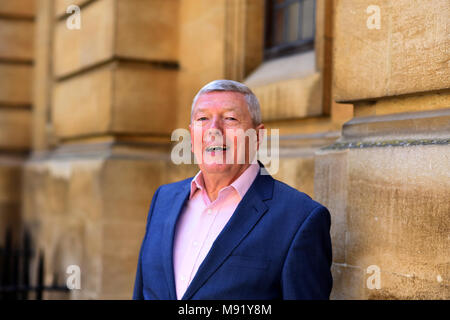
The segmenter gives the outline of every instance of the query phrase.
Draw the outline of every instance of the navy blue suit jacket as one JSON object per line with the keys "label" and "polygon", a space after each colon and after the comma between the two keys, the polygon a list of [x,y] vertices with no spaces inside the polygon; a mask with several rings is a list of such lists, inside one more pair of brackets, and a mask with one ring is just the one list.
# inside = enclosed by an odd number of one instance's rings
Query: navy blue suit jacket
{"label": "navy blue suit jacket", "polygon": [[[330,270],[332,259],[330,232],[330,214],[326,208],[306,195],[268,175],[259,174],[241,201],[230,219],[215,241],[199,268],[182,299],[328,299],[332,288],[332,276]],[[159,187],[153,197],[147,220],[146,230],[139,256],[134,290],[133,299],[176,299],[172,252],[174,236],[177,220],[189,195],[191,178]]]}

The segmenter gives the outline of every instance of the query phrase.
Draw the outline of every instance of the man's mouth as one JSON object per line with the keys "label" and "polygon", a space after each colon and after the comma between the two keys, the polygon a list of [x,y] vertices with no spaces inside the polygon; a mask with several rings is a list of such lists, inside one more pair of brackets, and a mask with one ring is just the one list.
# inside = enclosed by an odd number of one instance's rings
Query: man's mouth
{"label": "man's mouth", "polygon": [[225,146],[208,146],[205,150],[208,152],[223,151],[225,151],[229,148]]}

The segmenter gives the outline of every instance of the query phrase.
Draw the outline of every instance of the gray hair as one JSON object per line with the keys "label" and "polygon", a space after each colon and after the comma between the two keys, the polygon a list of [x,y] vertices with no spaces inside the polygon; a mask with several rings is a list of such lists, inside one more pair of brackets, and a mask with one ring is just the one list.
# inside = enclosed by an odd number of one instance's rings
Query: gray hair
{"label": "gray hair", "polygon": [[244,94],[247,104],[249,112],[255,126],[261,124],[262,120],[259,101],[250,88],[243,84],[239,82],[231,80],[215,80],[202,87],[193,100],[191,111],[191,122],[192,119],[194,108],[200,95],[205,94],[210,92],[225,91],[232,92],[236,92]]}

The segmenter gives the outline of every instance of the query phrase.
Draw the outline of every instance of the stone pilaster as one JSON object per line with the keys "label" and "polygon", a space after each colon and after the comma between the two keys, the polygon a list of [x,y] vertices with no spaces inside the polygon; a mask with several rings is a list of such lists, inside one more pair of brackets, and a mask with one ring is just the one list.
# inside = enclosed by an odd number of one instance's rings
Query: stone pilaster
{"label": "stone pilaster", "polygon": [[5,231],[10,228],[15,241],[19,240],[20,222],[20,208],[22,167],[30,148],[31,142],[32,87],[33,58],[34,21],[34,1],[26,0],[14,1],[8,0],[2,2],[0,10],[0,245],[2,245],[5,238]]}
{"label": "stone pilaster", "polygon": [[[178,18],[179,0],[145,1],[135,0],[56,1],[41,0],[39,4],[39,32],[35,40],[42,46],[37,54],[39,71],[35,76],[36,93],[35,100],[39,107],[33,119],[35,140],[33,156],[28,159],[24,173],[23,220],[31,232],[35,246],[44,253],[45,261],[45,285],[66,285],[66,270],[69,265],[79,265],[81,273],[81,290],[73,290],[67,293],[46,292],[45,298],[94,299],[131,299],[140,244],[145,230],[146,217],[153,193],[159,185],[184,178],[194,173],[191,168],[173,166],[170,161],[170,134],[176,123],[176,91],[178,71]],[[66,23],[69,16],[65,9],[72,4],[80,5],[81,29],[68,29]]]}
{"label": "stone pilaster", "polygon": [[[333,265],[334,284],[332,298],[346,299],[449,299],[449,226],[448,214],[450,210],[449,160],[450,154],[450,108],[448,55],[444,49],[450,45],[446,29],[450,7],[447,1],[410,2],[406,1],[356,1],[338,0],[336,6],[335,18],[334,71],[334,100],[354,103],[356,117],[344,124],[341,139],[316,153],[315,182],[315,197],[328,207],[332,215]],[[369,28],[367,22],[370,15],[376,14],[379,9],[379,28]],[[371,5],[372,11],[365,11]],[[376,287],[378,278],[380,287]]]}

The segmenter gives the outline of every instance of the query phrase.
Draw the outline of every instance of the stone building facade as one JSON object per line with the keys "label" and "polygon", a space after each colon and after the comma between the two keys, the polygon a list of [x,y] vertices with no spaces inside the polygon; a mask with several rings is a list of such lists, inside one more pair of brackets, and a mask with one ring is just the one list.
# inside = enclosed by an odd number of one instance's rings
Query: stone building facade
{"label": "stone building facade", "polygon": [[[47,292],[44,298],[93,299],[127,299],[131,297],[139,248],[145,229],[145,222],[152,195],[158,186],[194,175],[196,166],[173,164],[170,159],[172,130],[188,127],[191,101],[200,87],[213,79],[232,79],[245,82],[259,97],[266,128],[280,131],[280,168],[275,177],[308,194],[328,207],[332,216],[334,299],[450,299],[450,147],[450,44],[449,29],[450,3],[445,0],[332,0],[300,1],[304,7],[308,1],[314,3],[314,46],[276,57],[267,57],[266,39],[270,0],[1,0],[0,23],[0,244],[7,226],[31,232],[34,246],[45,255],[45,283],[65,285],[67,265],[79,265],[81,270],[81,289],[63,293]],[[73,15],[65,10],[73,3],[80,8],[80,29],[71,29],[66,25]]]}

